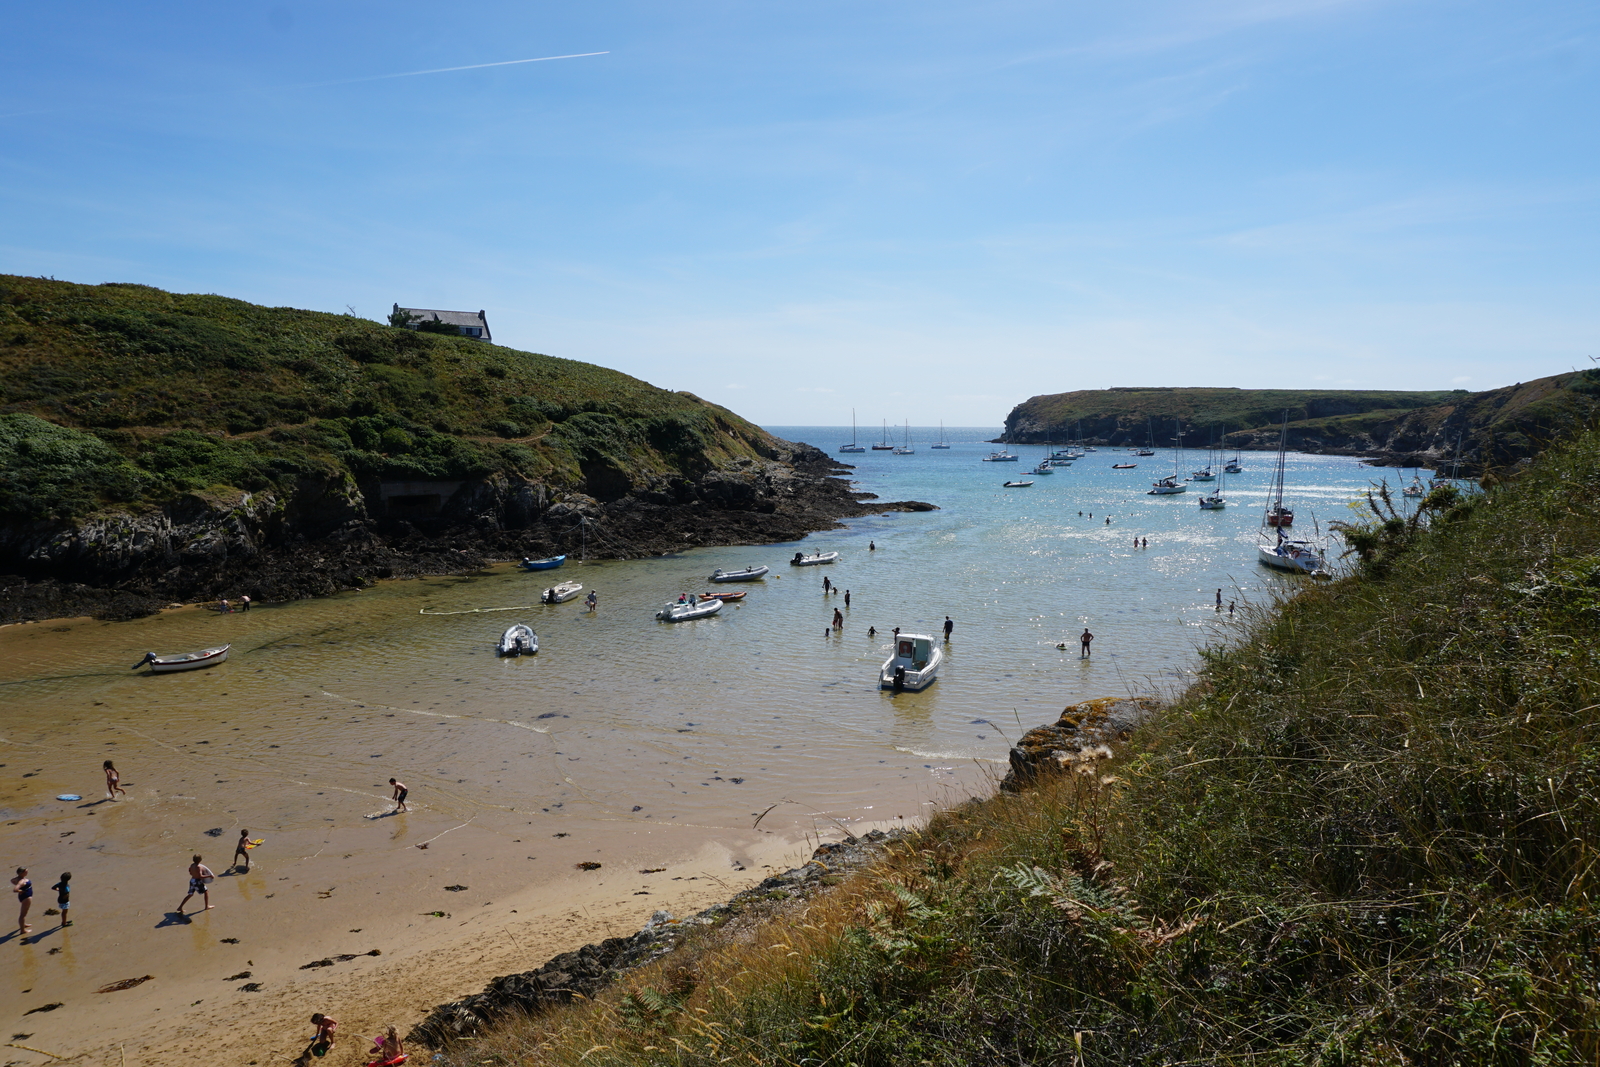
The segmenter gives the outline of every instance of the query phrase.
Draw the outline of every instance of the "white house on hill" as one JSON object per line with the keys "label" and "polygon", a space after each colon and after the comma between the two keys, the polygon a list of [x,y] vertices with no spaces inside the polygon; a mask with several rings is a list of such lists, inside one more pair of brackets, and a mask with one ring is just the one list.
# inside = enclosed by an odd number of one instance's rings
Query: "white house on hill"
{"label": "white house on hill", "polygon": [[472,312],[410,308],[403,308],[395,302],[394,307],[395,316],[405,313],[412,318],[407,327],[415,330],[421,321],[434,321],[455,326],[462,336],[492,342],[492,337],[487,322],[485,311]]}

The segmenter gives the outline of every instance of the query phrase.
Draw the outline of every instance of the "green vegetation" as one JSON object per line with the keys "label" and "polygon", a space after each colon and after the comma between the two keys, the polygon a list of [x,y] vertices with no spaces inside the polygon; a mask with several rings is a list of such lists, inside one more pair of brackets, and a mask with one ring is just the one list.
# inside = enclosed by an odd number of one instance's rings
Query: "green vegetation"
{"label": "green vegetation", "polygon": [[1434,495],[1426,523],[1394,523],[1379,501],[1356,542],[1358,573],[1251,613],[1234,637],[1205,651],[1202,678],[1111,764],[1082,761],[1022,798],[999,797],[946,812],[874,870],[762,929],[715,929],[592,1002],[512,1026],[457,1051],[454,1064],[1172,1064],[1590,1064],[1600,1057],[1600,919],[1600,662],[1600,435],[1588,433],[1478,496]]}
{"label": "green vegetation", "polygon": [[758,455],[771,437],[726,409],[593,365],[340,315],[254,305],[218,296],[173,294],[134,284],[87,285],[0,275],[0,518],[78,517],[97,507],[155,505],[185,491],[219,485],[254,491],[311,476],[462,479],[506,472],[582,489],[597,469],[612,472],[607,485],[625,485],[634,477],[696,477],[721,459]]}
{"label": "green vegetation", "polygon": [[[1153,425],[1158,444],[1171,440],[1174,421],[1181,421],[1186,432],[1215,428],[1219,441],[1223,431],[1279,425],[1286,410],[1292,422],[1381,411],[1390,418],[1409,410],[1447,403],[1470,395],[1465,390],[1431,391],[1237,389],[1233,388],[1121,388],[1086,390],[1033,397],[1016,408],[1007,419],[1007,430],[1025,426],[1042,427],[1061,435],[1070,431],[1081,421],[1086,436],[1107,437],[1121,429],[1141,444],[1146,438],[1146,427]],[[1205,444],[1190,438],[1189,445]]]}

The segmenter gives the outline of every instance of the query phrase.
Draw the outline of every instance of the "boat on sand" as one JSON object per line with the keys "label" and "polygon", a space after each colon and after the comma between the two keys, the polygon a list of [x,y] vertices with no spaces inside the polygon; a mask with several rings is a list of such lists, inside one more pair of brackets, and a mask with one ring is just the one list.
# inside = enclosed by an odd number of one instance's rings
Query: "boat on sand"
{"label": "boat on sand", "polygon": [[497,654],[501,656],[514,656],[537,653],[539,645],[536,634],[527,624],[517,623],[505,630],[497,646]]}
{"label": "boat on sand", "polygon": [[166,673],[206,668],[223,662],[227,659],[231,644],[219,647],[188,653],[163,656],[158,656],[154,653],[146,653],[146,657],[132,667],[135,670],[148,664],[152,673]]}
{"label": "boat on sand", "polygon": [[943,658],[943,652],[932,636],[902,633],[895,638],[894,653],[884,663],[880,671],[880,688],[888,688],[898,692],[905,690],[919,690],[934,682]]}

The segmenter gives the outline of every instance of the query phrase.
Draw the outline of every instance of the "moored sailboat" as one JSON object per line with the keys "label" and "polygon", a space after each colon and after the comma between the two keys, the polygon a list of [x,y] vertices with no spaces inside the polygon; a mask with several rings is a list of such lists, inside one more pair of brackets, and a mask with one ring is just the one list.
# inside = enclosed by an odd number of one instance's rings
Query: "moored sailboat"
{"label": "moored sailboat", "polygon": [[940,426],[940,441],[930,446],[932,449],[941,450],[947,450],[951,448],[950,444],[946,442],[945,430],[941,419]]}
{"label": "moored sailboat", "polygon": [[856,411],[852,408],[852,441],[847,445],[842,445],[838,451],[842,453],[863,453],[867,450],[857,443]]}

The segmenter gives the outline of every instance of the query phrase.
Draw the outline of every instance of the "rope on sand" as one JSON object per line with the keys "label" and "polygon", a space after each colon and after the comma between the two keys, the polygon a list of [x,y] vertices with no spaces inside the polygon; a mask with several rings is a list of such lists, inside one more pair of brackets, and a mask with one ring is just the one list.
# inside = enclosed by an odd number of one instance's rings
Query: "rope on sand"
{"label": "rope on sand", "polygon": [[498,612],[517,610],[527,610],[533,607],[532,605],[522,605],[518,606],[494,608],[477,608],[458,611],[430,611],[426,609],[419,609],[419,614],[424,615],[446,616],[451,615]]}
{"label": "rope on sand", "polygon": [[51,1058],[64,1060],[69,1057],[59,1055],[40,1049],[14,1042],[7,1042],[5,1047],[12,1047],[44,1055]]}

